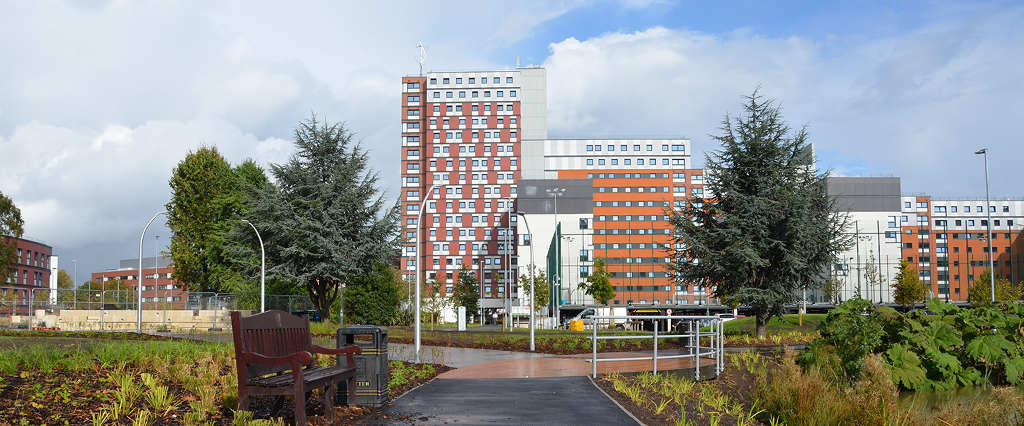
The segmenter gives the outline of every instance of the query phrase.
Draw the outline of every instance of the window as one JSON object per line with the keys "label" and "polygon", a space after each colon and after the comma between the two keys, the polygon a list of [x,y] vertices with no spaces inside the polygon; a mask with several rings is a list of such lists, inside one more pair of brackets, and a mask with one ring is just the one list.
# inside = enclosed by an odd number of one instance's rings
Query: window
{"label": "window", "polygon": [[513,83],[513,77],[506,77],[506,83]]}
{"label": "window", "polygon": [[[509,93],[509,96],[512,97],[516,97],[516,92],[515,90],[511,90]],[[511,109],[511,106],[508,108]]]}
{"label": "window", "polygon": [[1007,206],[1003,206],[1002,208],[1002,212],[1009,212],[1009,207]]}
{"label": "window", "polygon": [[586,162],[587,165],[593,165],[594,163],[593,164],[593,159],[587,159]]}
{"label": "window", "polygon": [[482,76],[481,81],[482,84],[486,84],[488,82],[488,78],[487,77],[483,77]]}
{"label": "window", "polygon": [[934,206],[934,212],[939,213],[945,213],[946,211],[946,206]]}
{"label": "window", "polygon": [[928,203],[926,202],[917,202],[917,208],[923,208],[927,209],[928,207]]}
{"label": "window", "polygon": [[449,84],[450,80],[449,78],[443,78],[442,82],[444,83],[442,84]]}
{"label": "window", "polygon": [[459,98],[465,98],[466,96],[466,92],[464,91],[460,91],[459,94]]}

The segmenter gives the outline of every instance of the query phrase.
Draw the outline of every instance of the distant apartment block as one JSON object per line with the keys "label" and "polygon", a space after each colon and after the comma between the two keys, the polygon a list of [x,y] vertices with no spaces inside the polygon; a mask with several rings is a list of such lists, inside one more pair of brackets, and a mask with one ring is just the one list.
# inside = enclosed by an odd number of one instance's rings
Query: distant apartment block
{"label": "distant apartment block", "polygon": [[23,315],[28,313],[29,302],[41,297],[40,291],[51,289],[51,277],[56,277],[57,257],[52,255],[53,248],[42,242],[26,238],[13,239],[15,246],[15,261],[7,266],[8,270],[7,280],[0,289],[0,300],[5,306],[0,309],[0,317],[5,317],[9,315]]}

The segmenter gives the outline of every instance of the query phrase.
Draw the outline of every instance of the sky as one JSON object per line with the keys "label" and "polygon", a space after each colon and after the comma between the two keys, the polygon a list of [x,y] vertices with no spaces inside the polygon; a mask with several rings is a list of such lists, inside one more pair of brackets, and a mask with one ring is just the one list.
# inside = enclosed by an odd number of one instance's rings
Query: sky
{"label": "sky", "polygon": [[[370,151],[371,163],[389,197],[398,196],[401,76],[419,74],[415,47],[421,42],[429,47],[424,71],[501,70],[531,64],[547,68],[549,137],[690,137],[696,166],[718,147],[712,141],[726,115],[741,112],[742,97],[755,91],[777,102],[792,128],[807,127],[818,157],[818,167],[842,174],[876,174],[900,176],[903,192],[945,197],[985,197],[985,159],[974,152],[987,147],[992,197],[1023,197],[1024,189],[1014,169],[1024,156],[1024,134],[1018,126],[1024,111],[1024,4],[1012,1],[663,1],[651,0],[479,2],[199,1],[0,1],[0,192],[16,201],[25,221],[25,236],[51,245],[62,267],[83,283],[91,273],[118,267],[120,259],[137,258],[144,226],[170,200],[170,172],[188,153],[204,145],[215,145],[233,165],[250,157],[263,166],[285,162],[292,153],[293,127],[313,114],[332,122],[344,122]],[[160,215],[144,235],[144,256],[165,249],[169,234]]]}

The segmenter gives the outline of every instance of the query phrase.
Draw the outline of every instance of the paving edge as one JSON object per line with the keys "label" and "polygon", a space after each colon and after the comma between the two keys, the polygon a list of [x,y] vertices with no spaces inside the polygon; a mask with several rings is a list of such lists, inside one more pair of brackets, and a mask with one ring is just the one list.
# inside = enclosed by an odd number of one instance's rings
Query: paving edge
{"label": "paving edge", "polygon": [[639,425],[646,426],[644,423],[637,418],[630,412],[623,407],[617,400],[611,397],[599,386],[595,383],[593,378],[589,375],[584,377],[587,377],[595,388],[599,390],[604,396],[610,400]]}

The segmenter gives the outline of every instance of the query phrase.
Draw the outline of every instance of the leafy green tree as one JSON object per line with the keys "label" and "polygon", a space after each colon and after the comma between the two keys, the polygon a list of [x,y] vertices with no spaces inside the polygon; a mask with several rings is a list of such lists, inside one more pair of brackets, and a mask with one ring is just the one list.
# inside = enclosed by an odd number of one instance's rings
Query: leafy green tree
{"label": "leafy green tree", "polygon": [[452,296],[454,307],[462,306],[466,307],[467,314],[471,315],[479,310],[479,284],[474,272],[469,270],[467,265],[463,264],[458,273],[457,279]]}
{"label": "leafy green tree", "polygon": [[[235,243],[228,239],[228,234],[243,211],[243,189],[246,185],[258,187],[262,186],[268,181],[262,170],[250,158],[234,169],[215,147],[201,146],[198,150],[189,153],[173,171],[169,184],[172,190],[172,200],[166,205],[168,226],[172,232],[170,251],[174,266],[173,278],[191,291],[238,291],[243,280],[239,273],[236,258],[228,254],[227,248]],[[256,257],[256,267],[260,266]]]}
{"label": "leafy green tree", "polygon": [[16,253],[17,242],[16,240],[22,236],[24,231],[24,222],[21,216],[20,210],[14,203],[12,199],[0,192],[0,283],[7,283],[9,270],[7,266],[15,263],[17,254]]}
{"label": "leafy green tree", "polygon": [[401,298],[399,289],[405,286],[405,282],[396,268],[379,262],[375,267],[372,273],[358,277],[348,282],[344,289],[343,299],[345,316],[345,322],[353,324],[370,324],[382,326],[389,326],[397,324],[401,317],[401,313],[399,305]]}
{"label": "leafy green tree", "polygon": [[536,293],[536,297],[531,297],[530,288],[530,273],[522,274],[519,279],[521,293],[529,297],[533,300],[533,309],[539,315],[541,311],[547,307],[550,300],[550,289],[545,271],[531,264],[527,267],[534,272],[534,286]]}
{"label": "leafy green tree", "polygon": [[446,290],[447,285],[444,274],[439,274],[436,278],[423,282],[421,305],[421,314],[427,316],[427,321],[431,323],[432,330],[446,308],[453,306],[454,300]]}
{"label": "leafy green tree", "polygon": [[[297,150],[286,164],[269,166],[276,182],[260,189],[246,203],[250,219],[262,235],[266,251],[268,277],[301,284],[323,319],[328,317],[329,308],[338,298],[339,284],[348,282],[372,272],[375,265],[388,262],[398,256],[400,245],[400,203],[386,206],[386,196],[377,188],[378,174],[368,167],[368,154],[342,124],[321,123],[314,116],[309,120],[301,122],[295,130],[295,143]],[[239,223],[231,235],[258,249],[254,233]]]}
{"label": "leafy green tree", "polygon": [[823,279],[822,273],[852,241],[843,231],[848,225],[847,215],[836,208],[835,198],[827,196],[826,173],[818,174],[813,167],[813,157],[805,128],[793,133],[772,100],[763,101],[756,91],[747,98],[744,115],[739,117],[726,116],[722,124],[722,136],[711,136],[724,147],[706,158],[704,189],[707,198],[695,197],[683,209],[669,211],[674,243],[668,250],[673,262],[667,266],[678,283],[713,287],[716,298],[732,296],[751,308],[756,319],[757,336],[765,336],[767,324],[772,317],[782,315],[786,304],[795,302],[797,290],[810,288]]}
{"label": "leafy green tree", "polygon": [[[972,307],[988,306],[992,305],[992,292],[991,269],[987,268],[969,285],[968,294]],[[1024,284],[1014,285],[1006,279],[997,277],[995,280],[995,292],[996,302],[1007,302],[1020,300],[1024,289]]]}
{"label": "leafy green tree", "polygon": [[821,291],[832,304],[839,304],[842,286],[842,281],[837,272],[833,270],[828,279],[822,284]]}
{"label": "leafy green tree", "polygon": [[868,299],[873,300],[874,295],[879,294],[879,303],[882,303],[881,294],[874,291],[875,287],[878,286],[880,292],[880,286],[885,285],[886,279],[878,265],[878,260],[871,249],[864,268],[864,278],[868,286]]}
{"label": "leafy green tree", "polygon": [[904,259],[900,263],[896,276],[893,283],[893,298],[895,303],[903,305],[905,309],[910,307],[919,302],[923,302],[926,300],[928,289],[927,285],[920,281],[917,270],[913,268],[909,267],[909,262]]}
{"label": "leafy green tree", "polygon": [[73,278],[63,268],[59,268],[57,276],[57,303],[72,302],[76,299],[74,299],[73,285],[74,287]]}
{"label": "leafy green tree", "polygon": [[614,298],[615,294],[610,279],[610,275],[605,268],[605,262],[603,258],[597,258],[593,266],[594,272],[583,282],[579,283],[578,288],[587,294],[592,296],[595,300],[606,305],[610,299]]}

